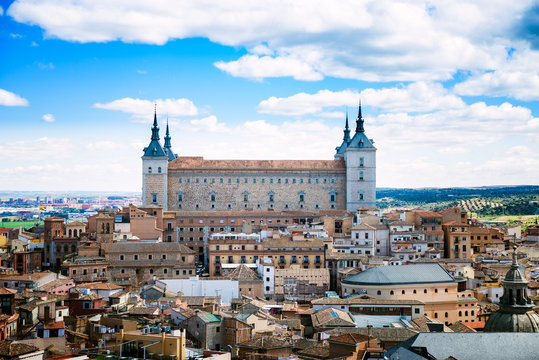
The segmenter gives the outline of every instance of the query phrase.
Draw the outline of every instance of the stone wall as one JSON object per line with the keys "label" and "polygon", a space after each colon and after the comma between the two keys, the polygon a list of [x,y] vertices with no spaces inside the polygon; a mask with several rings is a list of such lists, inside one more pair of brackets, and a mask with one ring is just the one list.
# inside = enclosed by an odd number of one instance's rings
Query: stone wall
{"label": "stone wall", "polygon": [[[309,175],[302,172],[289,171],[278,175],[257,174],[225,175],[217,172],[213,173],[168,174],[168,210],[216,210],[220,211],[249,209],[260,210],[272,209],[277,211],[288,210],[298,210],[315,211],[319,209],[346,209],[346,181],[344,173],[320,174],[313,171]],[[299,200],[302,193],[303,201]],[[335,195],[332,202],[331,194]]]}

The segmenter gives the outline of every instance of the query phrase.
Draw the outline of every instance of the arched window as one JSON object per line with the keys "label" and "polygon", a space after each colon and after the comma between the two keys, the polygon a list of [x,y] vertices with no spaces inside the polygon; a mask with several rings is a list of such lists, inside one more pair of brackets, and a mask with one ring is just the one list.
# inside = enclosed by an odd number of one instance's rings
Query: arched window
{"label": "arched window", "polygon": [[248,191],[244,191],[242,195],[243,195],[243,202],[248,202],[249,200],[249,193]]}
{"label": "arched window", "polygon": [[161,173],[162,172],[161,167],[158,167],[158,173]]}
{"label": "arched window", "polygon": [[360,192],[359,194],[358,192],[358,200],[363,201],[364,199],[364,194]]}
{"label": "arched window", "polygon": [[177,196],[178,202],[182,202],[183,200],[183,193],[182,191],[178,191],[177,194]]}
{"label": "arched window", "polygon": [[215,202],[216,200],[216,192],[212,191],[211,193],[210,191],[210,202]]}
{"label": "arched window", "polygon": [[76,237],[80,235],[80,234],[77,229],[74,229],[73,232],[73,236]]}
{"label": "arched window", "polygon": [[448,312],[445,312],[445,317],[448,318]]}
{"label": "arched window", "polygon": [[152,172],[152,167],[148,167],[148,173],[151,174]]}
{"label": "arched window", "polygon": [[390,295],[394,295],[394,291],[392,289],[390,292]]}
{"label": "arched window", "polygon": [[414,289],[413,292],[415,295],[417,293],[416,289]]}
{"label": "arched window", "polygon": [[435,311],[434,316],[434,318],[438,318],[438,315]]}
{"label": "arched window", "polygon": [[330,196],[330,202],[335,202],[336,200],[336,192],[333,190],[331,190],[329,194]]}
{"label": "arched window", "polygon": [[471,310],[471,315],[474,316],[474,310]]}
{"label": "arched window", "polygon": [[304,202],[305,200],[305,193],[302,191],[298,193],[299,197],[299,202]]}
{"label": "arched window", "polygon": [[381,291],[379,289],[377,292],[377,295],[381,295]]}
{"label": "arched window", "polygon": [[424,293],[426,294],[427,293],[427,289],[424,289]]}
{"label": "arched window", "polygon": [[106,224],[102,223],[102,229],[101,233],[105,233],[105,225]]}
{"label": "arched window", "polygon": [[72,237],[72,229],[69,229],[68,232],[68,237]]}
{"label": "arched window", "polygon": [[468,316],[468,311],[466,309],[465,314],[465,316]]}
{"label": "arched window", "polygon": [[462,311],[459,311],[459,317],[463,316],[462,315]]}
{"label": "arched window", "polygon": [[106,225],[106,233],[109,234],[110,232],[110,225],[108,222]]}
{"label": "arched window", "polygon": [[275,197],[275,193],[272,191],[271,190],[268,194],[268,201],[270,202],[274,202]]}
{"label": "arched window", "polygon": [[405,294],[405,290],[402,290],[401,294],[402,292],[403,296]]}

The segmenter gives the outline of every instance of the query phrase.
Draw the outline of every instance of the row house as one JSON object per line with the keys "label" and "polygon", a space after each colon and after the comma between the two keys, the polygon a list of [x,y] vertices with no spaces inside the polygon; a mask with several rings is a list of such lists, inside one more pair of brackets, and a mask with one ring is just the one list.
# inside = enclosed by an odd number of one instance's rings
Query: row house
{"label": "row house", "polygon": [[[339,234],[349,232],[353,218],[350,213],[344,210],[321,210],[316,212],[302,211],[277,211],[246,210],[242,211],[170,211],[162,212],[163,241],[180,242],[195,252],[197,262],[202,264],[208,240],[210,235],[217,232],[223,233],[256,232],[263,230],[276,230],[285,231],[288,226],[310,224],[314,222],[323,222],[327,227],[329,236],[333,233]],[[158,217],[160,208],[155,210]]]}
{"label": "row house", "polygon": [[211,240],[208,246],[209,272],[211,276],[218,276],[242,264],[252,268],[257,268],[263,257],[268,259],[275,268],[282,269],[287,268],[291,265],[298,264],[304,269],[313,268],[320,268],[324,267],[324,259],[325,249],[331,240],[329,239],[316,239],[303,237],[295,240],[289,236],[261,241],[258,239],[240,238],[232,236],[226,239]]}

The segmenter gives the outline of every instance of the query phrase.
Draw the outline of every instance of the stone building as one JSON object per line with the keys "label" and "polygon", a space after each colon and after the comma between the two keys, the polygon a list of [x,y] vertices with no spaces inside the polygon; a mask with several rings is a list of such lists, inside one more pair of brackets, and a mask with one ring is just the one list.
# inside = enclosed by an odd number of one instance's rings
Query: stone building
{"label": "stone building", "polygon": [[140,284],[152,279],[154,275],[160,278],[186,278],[195,274],[194,252],[183,245],[179,243],[140,241],[121,241],[113,243],[105,243],[101,245],[108,263],[107,276],[113,281],[127,285],[132,284]]}
{"label": "stone building", "polygon": [[205,211],[212,210],[222,211],[247,209],[268,210],[299,210],[338,209],[354,210],[360,207],[374,208],[376,198],[376,151],[373,140],[366,137],[360,105],[355,133],[351,138],[347,116],[343,141],[337,149],[333,160],[208,160],[201,157],[178,157],[172,153],[168,125],[165,138],[165,147],[161,146],[156,113],[153,121],[151,140],[142,157],[143,193],[143,206],[155,205],[170,211],[175,210]]}

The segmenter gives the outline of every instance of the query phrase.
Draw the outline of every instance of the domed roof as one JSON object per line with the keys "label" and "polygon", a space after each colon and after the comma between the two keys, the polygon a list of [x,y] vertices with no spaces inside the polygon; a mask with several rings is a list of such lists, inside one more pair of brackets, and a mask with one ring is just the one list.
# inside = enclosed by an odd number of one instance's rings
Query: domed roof
{"label": "domed roof", "polygon": [[533,309],[534,307],[532,299],[527,295],[527,288],[528,282],[520,270],[517,261],[516,246],[513,255],[513,261],[511,267],[503,281],[504,289],[504,293],[499,302],[500,309],[490,315],[484,329],[485,332],[539,332],[539,315]]}
{"label": "domed roof", "polygon": [[539,332],[539,316],[536,312],[532,310],[522,313],[517,313],[501,309],[492,314],[485,325],[484,332]]}

